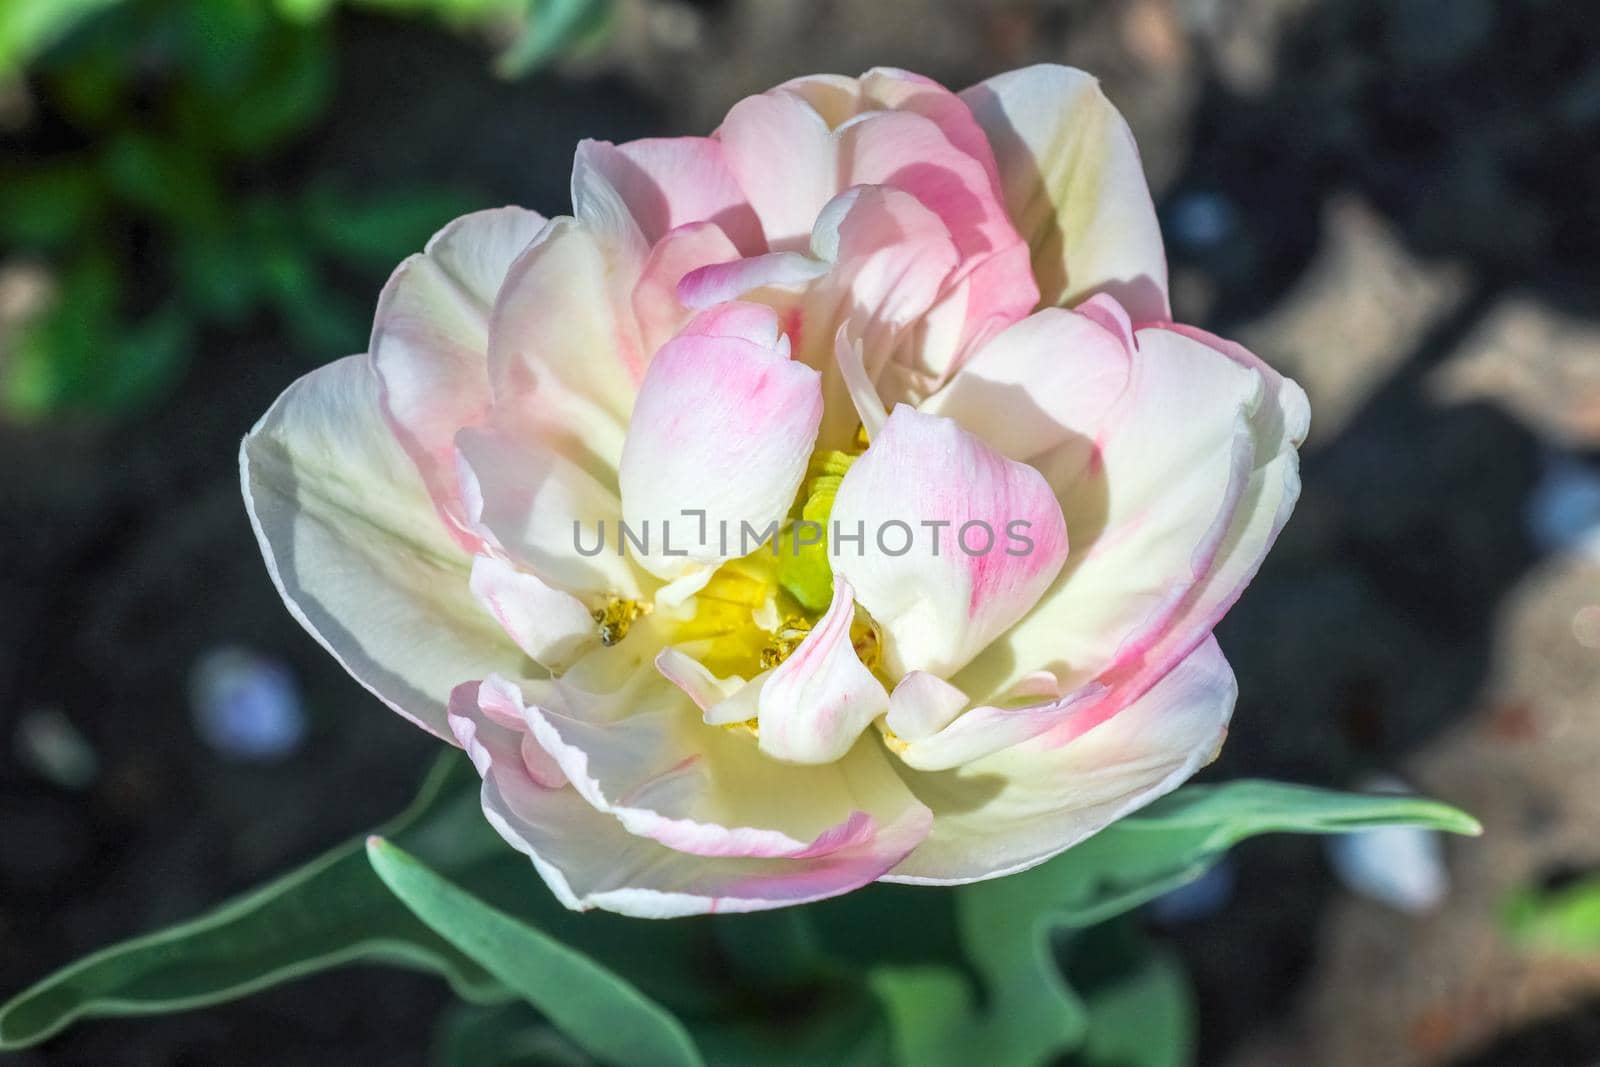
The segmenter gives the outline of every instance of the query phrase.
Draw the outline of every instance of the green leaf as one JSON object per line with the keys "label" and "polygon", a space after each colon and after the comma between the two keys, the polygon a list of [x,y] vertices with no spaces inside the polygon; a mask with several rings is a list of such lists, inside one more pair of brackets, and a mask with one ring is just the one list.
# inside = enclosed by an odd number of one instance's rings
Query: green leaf
{"label": "green leaf", "polygon": [[587,1067],[594,1061],[525,1003],[511,1002],[503,1005],[483,1006],[468,1004],[456,1005],[445,1013],[436,1031],[430,1060],[438,1067]]}
{"label": "green leaf", "polygon": [[1192,1061],[1195,1038],[1195,1011],[1187,979],[1173,952],[1151,944],[1129,921],[1106,923],[1075,938],[1063,954],[1062,969],[1081,1003],[1086,1023],[1082,1047],[1066,1061],[1072,1067],[1184,1067]]}
{"label": "green leaf", "polygon": [[1532,947],[1572,954],[1586,954],[1600,950],[1600,875],[1590,875],[1553,888],[1525,888],[1517,891],[1507,903],[1504,915],[1505,925],[1514,937]]}
{"label": "green leaf", "polygon": [[0,80],[18,73],[26,62],[70,31],[81,21],[122,0],[6,0],[0,7]]}
{"label": "green leaf", "polygon": [[968,900],[1000,895],[999,885],[1009,886],[1006,894],[1049,896],[1058,921],[1081,927],[1121,914],[1204,874],[1228,849],[1248,838],[1268,833],[1342,834],[1397,824],[1474,836],[1482,832],[1477,821],[1453,807],[1421,797],[1396,794],[1352,793],[1265,781],[1242,780],[1214,786],[1188,786],[1120,821],[1061,856],[1020,876],[972,887]]}
{"label": "green leaf", "polygon": [[624,1065],[694,1067],[704,1062],[684,1028],[671,1014],[612,972],[538,930],[490,906],[439,875],[389,841],[375,836],[367,841],[368,858],[382,880],[423,922],[550,1018],[552,1022],[580,1046],[602,1058]]}
{"label": "green leaf", "polygon": [[[186,1010],[234,998],[307,974],[358,960],[374,960],[441,973],[461,997],[478,1002],[502,1001],[510,995],[489,973],[419,921],[374,876],[358,839],[267,885],[234,900],[197,919],[100,951],[40,982],[0,1008],[0,1050],[36,1044],[81,1017],[139,1015]],[[400,840],[446,838],[462,860],[481,858],[480,844],[493,834],[472,835],[482,824],[474,791],[457,788],[473,775],[454,751],[437,764],[416,802],[384,831]]]}
{"label": "green leaf", "polygon": [[1057,963],[1054,940],[1061,931],[1079,930],[1122,914],[1201,875],[1235,843],[1268,832],[1339,833],[1390,825],[1417,825],[1466,835],[1481,832],[1477,822],[1453,808],[1419,797],[1347,793],[1259,781],[1241,781],[1218,786],[1191,786],[1163,798],[1049,862],[1019,874],[966,886],[957,891],[957,918],[963,945],[985,995],[981,1008],[977,991],[962,974],[935,966],[879,968],[872,983],[891,1017],[899,1059],[906,1064],[958,1064],[978,1059],[998,1065],[1030,1065],[1085,1046],[1094,1028],[1090,1010],[1068,985]]}
{"label": "green leaf", "polygon": [[520,77],[533,72],[565,52],[580,50],[601,38],[611,26],[615,12],[615,0],[532,0],[523,31],[496,61],[496,71],[504,77]]}

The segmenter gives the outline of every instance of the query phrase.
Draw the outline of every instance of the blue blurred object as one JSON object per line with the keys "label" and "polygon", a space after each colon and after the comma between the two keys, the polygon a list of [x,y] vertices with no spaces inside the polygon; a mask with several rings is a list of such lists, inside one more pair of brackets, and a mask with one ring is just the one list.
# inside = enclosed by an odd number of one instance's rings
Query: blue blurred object
{"label": "blue blurred object", "polygon": [[238,646],[219,646],[203,653],[192,667],[190,679],[191,705],[197,730],[209,745],[230,758],[270,762],[291,755],[299,746],[305,734],[305,713],[299,689],[290,670],[281,662]]}
{"label": "blue blurred object", "polygon": [[1232,859],[1224,858],[1195,880],[1158,897],[1148,905],[1148,913],[1153,920],[1164,925],[1176,925],[1206,918],[1222,910],[1232,898],[1237,877]]}
{"label": "blue blurred object", "polygon": [[1600,557],[1600,469],[1568,455],[1556,454],[1547,458],[1542,476],[1528,499],[1526,517],[1528,530],[1535,543],[1544,551],[1576,551]]}
{"label": "blue blurred object", "polygon": [[1212,248],[1225,242],[1235,233],[1239,224],[1238,212],[1233,202],[1218,193],[1207,191],[1196,191],[1181,195],[1171,205],[1168,212],[1170,233],[1175,240],[1196,249]]}

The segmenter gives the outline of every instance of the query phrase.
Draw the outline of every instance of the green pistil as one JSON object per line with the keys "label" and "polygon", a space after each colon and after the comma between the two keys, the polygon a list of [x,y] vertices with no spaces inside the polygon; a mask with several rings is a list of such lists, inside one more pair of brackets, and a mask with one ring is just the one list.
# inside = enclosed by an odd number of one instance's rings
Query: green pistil
{"label": "green pistil", "polygon": [[808,469],[808,479],[802,488],[798,518],[818,525],[824,532],[820,540],[812,544],[798,544],[794,529],[786,530],[779,540],[778,583],[807,611],[820,613],[828,609],[832,594],[832,574],[827,534],[830,515],[840,482],[859,454],[827,449],[814,455]]}

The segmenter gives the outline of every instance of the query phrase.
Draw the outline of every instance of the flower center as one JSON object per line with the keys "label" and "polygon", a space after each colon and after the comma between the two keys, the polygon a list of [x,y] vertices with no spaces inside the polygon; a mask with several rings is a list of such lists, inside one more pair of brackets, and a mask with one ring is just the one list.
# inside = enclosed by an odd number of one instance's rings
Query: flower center
{"label": "flower center", "polygon": [[653,607],[649,604],[630,599],[611,597],[602,607],[593,611],[592,616],[597,625],[602,646],[610,647],[616,645],[626,637],[633,623],[641,617],[650,613]]}

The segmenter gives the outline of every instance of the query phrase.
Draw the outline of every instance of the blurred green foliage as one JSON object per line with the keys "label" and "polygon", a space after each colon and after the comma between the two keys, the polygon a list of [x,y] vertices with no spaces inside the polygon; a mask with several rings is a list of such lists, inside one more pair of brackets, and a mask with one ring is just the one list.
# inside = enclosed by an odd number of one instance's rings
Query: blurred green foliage
{"label": "blurred green foliage", "polygon": [[1508,901],[1504,911],[1505,926],[1516,938],[1534,947],[1571,954],[1589,954],[1600,952],[1600,874],[1589,874],[1552,887],[1530,887],[1519,890]]}
{"label": "blurred green foliage", "polygon": [[[42,306],[0,340],[0,410],[17,418],[68,411],[115,415],[145,406],[173,386],[209,326],[240,327],[265,314],[315,363],[363,347],[370,301],[350,299],[330,279],[346,273],[374,285],[446,220],[477,205],[469,190],[395,189],[356,197],[328,177],[273,182],[273,165],[296,139],[307,135],[330,106],[336,58],[329,15],[335,0],[8,0],[0,5],[0,83],[21,77],[37,114],[50,125],[49,147],[9,153],[0,166],[0,243],[8,263],[41,266],[51,285]],[[453,27],[500,25],[509,43],[497,64],[502,74],[520,75],[603,30],[610,0],[344,0],[347,6],[427,16]]]}

